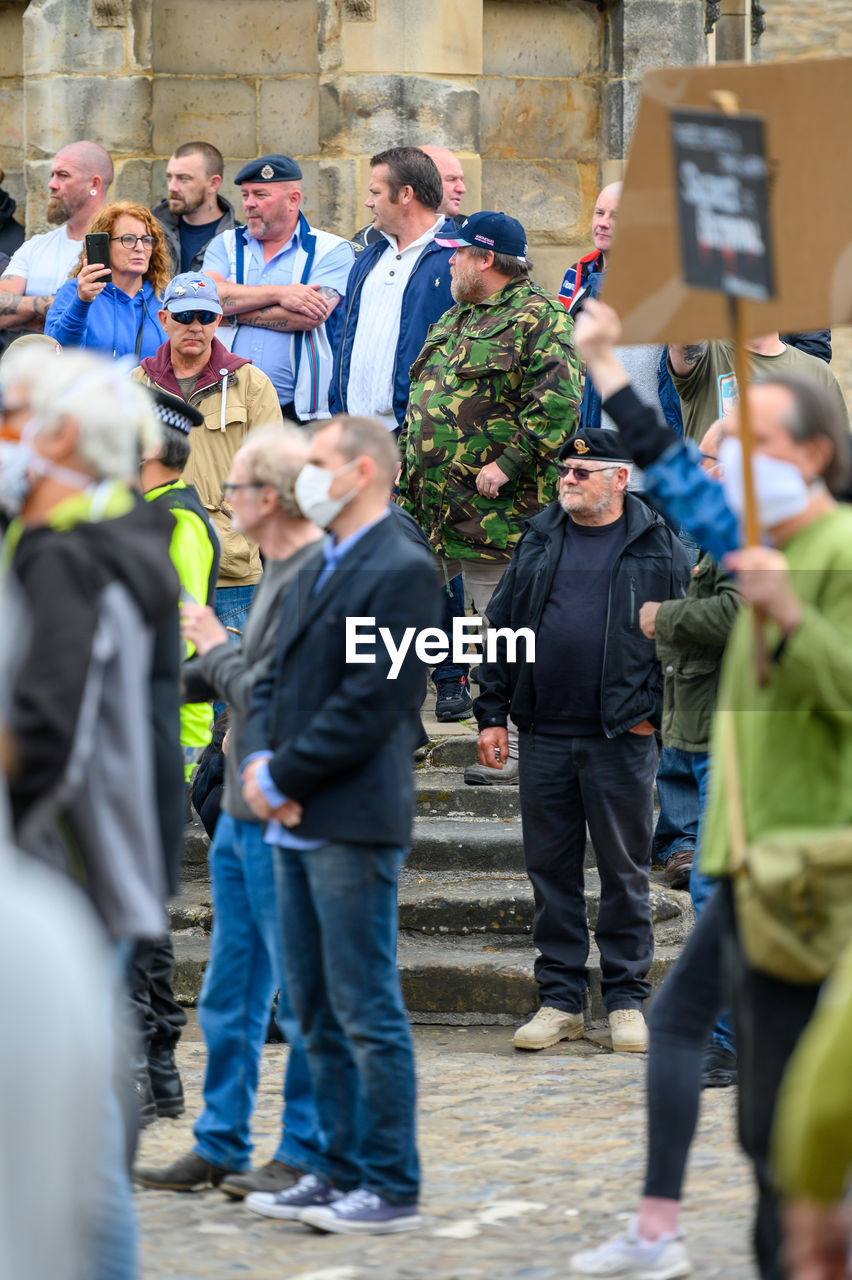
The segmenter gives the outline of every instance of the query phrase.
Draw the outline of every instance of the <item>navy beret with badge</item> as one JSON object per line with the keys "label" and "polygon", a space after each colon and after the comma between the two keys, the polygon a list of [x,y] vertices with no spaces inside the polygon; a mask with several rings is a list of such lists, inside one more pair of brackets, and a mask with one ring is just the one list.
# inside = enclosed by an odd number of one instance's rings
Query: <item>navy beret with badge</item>
{"label": "navy beret with badge", "polygon": [[618,462],[629,465],[631,460],[626,456],[625,449],[618,431],[611,428],[585,428],[578,431],[559,449],[558,459],[594,460]]}
{"label": "navy beret with badge", "polygon": [[266,183],[295,181],[302,178],[302,171],[297,162],[290,157],[279,154],[269,154],[249,162],[241,168],[234,180],[236,186],[246,183]]}

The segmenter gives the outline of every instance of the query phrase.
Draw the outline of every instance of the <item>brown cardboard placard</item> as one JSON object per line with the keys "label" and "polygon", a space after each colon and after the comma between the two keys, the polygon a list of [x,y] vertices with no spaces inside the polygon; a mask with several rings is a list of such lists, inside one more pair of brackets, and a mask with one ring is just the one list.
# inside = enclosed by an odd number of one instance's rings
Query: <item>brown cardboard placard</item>
{"label": "brown cardboard placard", "polygon": [[685,342],[732,337],[727,296],[690,287],[683,282],[669,122],[670,109],[677,106],[712,107],[710,93],[722,89],[737,95],[739,111],[759,114],[765,121],[775,268],[775,298],[765,302],[743,302],[750,335],[807,330],[852,323],[852,129],[852,57],[757,64],[723,64],[707,67],[666,68],[646,73],[619,209],[617,237],[611,253],[602,298],[621,315],[624,343]]}

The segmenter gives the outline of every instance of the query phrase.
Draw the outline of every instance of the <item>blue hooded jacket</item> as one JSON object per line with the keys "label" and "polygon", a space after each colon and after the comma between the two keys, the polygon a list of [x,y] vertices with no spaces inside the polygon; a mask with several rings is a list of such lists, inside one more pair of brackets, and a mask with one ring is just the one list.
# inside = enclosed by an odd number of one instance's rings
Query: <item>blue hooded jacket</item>
{"label": "blue hooded jacket", "polygon": [[[138,360],[153,355],[166,339],[166,334],[159,322],[158,314],[161,304],[148,281],[144,281],[142,287],[132,298],[110,282],[91,303],[84,303],[78,298],[77,281],[74,277],[61,286],[47,314],[44,331],[63,345],[97,350],[114,357],[136,354]],[[141,327],[141,346],[137,349]]]}
{"label": "blue hooded jacket", "polygon": [[[442,247],[433,240],[425,246],[413,268],[404,290],[394,372],[393,410],[398,424],[403,426],[410,392],[410,368],[423,346],[429,327],[456,303],[451,295],[449,259],[456,250]],[[383,253],[392,249],[387,239],[382,235],[380,241],[370,245],[358,255],[348,278],[345,297],[338,309],[343,314],[334,337],[334,362],[329,394],[329,408],[332,413],[348,412],[347,395],[351,356],[360,308],[361,286]],[[456,228],[453,219],[446,219],[437,235],[455,236]]]}

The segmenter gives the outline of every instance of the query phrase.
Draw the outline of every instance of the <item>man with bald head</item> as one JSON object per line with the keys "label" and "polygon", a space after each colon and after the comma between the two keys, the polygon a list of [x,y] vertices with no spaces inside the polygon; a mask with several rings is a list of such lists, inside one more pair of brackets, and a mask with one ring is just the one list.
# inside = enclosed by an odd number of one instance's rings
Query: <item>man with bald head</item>
{"label": "man with bald head", "polygon": [[106,205],[108,189],[113,180],[113,165],[109,155],[97,142],[81,141],[66,146],[58,152],[52,161],[46,217],[55,230],[29,238],[14,254],[0,279],[0,329],[41,332],[45,316],[57,290],[66,280],[80,253],[83,239],[94,217]]}

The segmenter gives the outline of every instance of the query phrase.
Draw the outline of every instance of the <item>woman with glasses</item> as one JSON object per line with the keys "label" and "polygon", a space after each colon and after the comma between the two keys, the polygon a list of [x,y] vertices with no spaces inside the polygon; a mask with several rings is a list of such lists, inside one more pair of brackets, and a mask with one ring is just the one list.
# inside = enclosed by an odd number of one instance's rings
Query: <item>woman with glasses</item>
{"label": "woman with glasses", "polygon": [[105,206],[91,223],[90,234],[105,233],[109,236],[110,267],[87,262],[85,247],[70,278],[59,290],[45,322],[45,332],[66,346],[85,347],[101,351],[116,358],[130,355],[140,359],[153,354],[164,341],[165,334],[158,317],[162,292],[170,276],[168,248],[160,225],[145,207],[128,202],[116,202]]}

